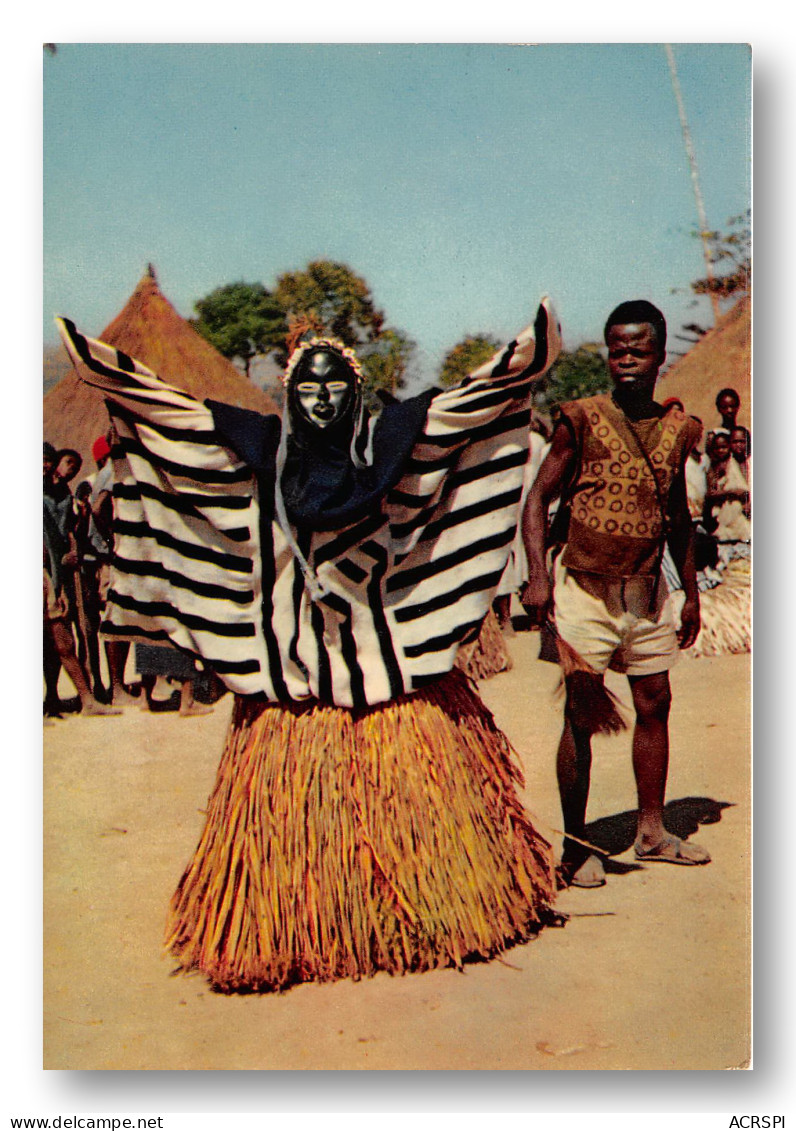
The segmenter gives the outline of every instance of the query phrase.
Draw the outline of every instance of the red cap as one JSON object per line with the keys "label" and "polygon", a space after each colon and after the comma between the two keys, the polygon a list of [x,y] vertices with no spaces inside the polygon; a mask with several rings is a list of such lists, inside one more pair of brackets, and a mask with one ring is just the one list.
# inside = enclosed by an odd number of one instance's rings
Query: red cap
{"label": "red cap", "polygon": [[92,454],[95,461],[98,462],[111,454],[111,449],[104,435],[96,439],[92,447]]}

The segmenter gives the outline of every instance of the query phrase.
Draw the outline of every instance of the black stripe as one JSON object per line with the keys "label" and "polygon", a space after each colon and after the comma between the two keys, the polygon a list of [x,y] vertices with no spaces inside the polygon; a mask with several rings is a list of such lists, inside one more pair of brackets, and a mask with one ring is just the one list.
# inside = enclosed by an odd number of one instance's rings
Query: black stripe
{"label": "black stripe", "polygon": [[503,573],[502,569],[490,573],[471,578],[455,589],[438,595],[421,603],[396,609],[394,613],[396,621],[402,623],[415,620],[454,604],[459,601],[462,597],[481,592],[485,593],[497,586]]}
{"label": "black stripe", "polygon": [[324,615],[316,602],[310,602],[310,615],[312,627],[316,638],[318,653],[318,699],[325,703],[333,704],[333,695],[330,660],[324,642]]}
{"label": "black stripe", "polygon": [[233,469],[222,469],[212,470],[170,460],[151,451],[138,441],[120,434],[120,444],[126,455],[133,455],[143,460],[152,466],[173,475],[202,483],[213,483],[223,486],[233,483],[252,481],[252,472],[246,465]]}
{"label": "black stripe", "polygon": [[135,364],[133,359],[124,352],[117,348],[116,347],[117,366],[119,369],[127,373],[135,373]]}
{"label": "black stripe", "polygon": [[[302,596],[305,587],[303,575],[294,557],[292,561],[293,574],[292,597],[292,611],[299,609]],[[300,658],[298,651],[298,644],[300,625],[299,618],[294,616],[294,626],[288,650],[289,655],[295,664],[306,678],[309,674],[305,665]],[[306,543],[304,547],[300,546],[306,558]]]}
{"label": "black stripe", "polygon": [[[529,428],[531,411],[530,405],[516,412],[501,415],[481,425],[468,429],[457,430],[449,434],[431,435],[423,434],[418,440],[413,452],[419,447],[428,446],[446,449],[454,446],[474,444],[509,431]],[[412,460],[420,462],[414,455]]]}
{"label": "black stripe", "polygon": [[534,356],[526,368],[514,374],[509,374],[509,368],[518,344],[516,339],[509,343],[501,359],[487,378],[468,376],[462,384],[465,385],[470,382],[487,379],[494,384],[499,383],[504,384],[508,382],[526,381],[544,369],[549,353],[549,343],[548,339],[549,323],[548,313],[544,306],[539,305],[534,322]]}
{"label": "black stripe", "polygon": [[[183,444],[188,443],[194,443],[217,447],[226,447],[215,429],[197,429],[168,425],[151,420],[148,416],[139,414],[119,405],[114,414],[136,433],[139,426],[145,426],[166,440],[172,440]],[[170,406],[164,405],[166,411]]]}
{"label": "black stripe", "polygon": [[121,627],[109,622],[103,622],[100,629],[102,635],[166,642],[184,654],[200,660],[204,666],[220,673],[245,675],[255,673],[261,670],[259,662],[255,659],[236,661],[209,658],[180,647],[173,642],[165,630],[151,630],[138,626]]}
{"label": "black stripe", "polygon": [[210,658],[202,657],[202,663],[213,668],[217,672],[231,675],[234,674],[242,675],[251,674],[261,671],[260,662],[254,659],[249,660],[233,661],[215,658]]}
{"label": "black stripe", "polygon": [[[260,510],[260,544],[262,591],[262,630],[265,643],[269,673],[276,698],[283,702],[290,698],[284,678],[280,649],[273,624],[275,614],[273,595],[276,580],[273,526],[270,516],[267,516]],[[272,497],[273,483],[264,477],[261,483],[262,490]]]}
{"label": "black stripe", "polygon": [[385,613],[382,592],[382,581],[387,571],[389,560],[389,556],[385,548],[375,543],[371,542],[362,547],[377,561],[368,588],[368,599],[375,632],[378,640],[383,663],[388,677],[392,699],[404,693],[406,689]]}
{"label": "black stripe", "polygon": [[[460,486],[478,480],[494,473],[500,472],[524,465],[528,458],[528,450],[522,449],[486,462],[456,470],[444,481],[440,494],[440,499],[444,498]],[[429,494],[417,495],[395,489],[388,495],[388,502],[409,507],[422,507],[435,497],[437,489]]]}
{"label": "black stripe", "polygon": [[380,511],[355,525],[315,550],[314,563],[317,566],[327,561],[338,557],[381,528],[385,520]]}
{"label": "black stripe", "polygon": [[390,523],[390,529],[391,537],[397,540],[406,536],[418,529],[425,526],[428,521],[437,510],[442,502],[441,498],[436,500],[430,505],[425,507],[410,518],[400,523]]}
{"label": "black stripe", "polygon": [[429,639],[418,644],[406,646],[404,650],[407,657],[415,658],[433,652],[446,650],[455,644],[459,643],[470,633],[477,635],[484,618],[482,617],[473,622],[458,626],[444,635]]}
{"label": "black stripe", "polygon": [[435,447],[448,450],[443,456],[436,458],[422,458],[413,454],[406,463],[404,473],[425,474],[451,468],[460,457],[462,448],[467,449],[472,445],[497,437],[516,430],[525,430],[529,428],[531,411],[529,405],[518,412],[500,416],[486,424],[469,430],[463,430],[448,436],[423,436],[413,450],[414,454],[420,446]]}
{"label": "black stripe", "polygon": [[[83,378],[84,382],[102,391],[105,397],[106,405],[111,416],[115,418],[120,417],[124,407],[130,402],[138,403],[154,407],[174,410],[175,406],[167,399],[159,399],[157,392],[148,385],[144,387],[141,382],[136,382],[137,387],[144,388],[144,392],[140,394],[132,392],[126,388],[111,391],[105,386],[97,382],[90,381]],[[200,403],[184,391],[175,389],[164,383],[164,391],[170,394],[184,397],[189,403],[185,405],[176,406],[180,410],[197,407]]]}
{"label": "black stripe", "polygon": [[445,676],[449,674],[449,668],[438,672],[416,675],[412,677],[411,682],[412,691],[417,691],[437,682]]}
{"label": "black stripe", "polygon": [[350,604],[338,595],[329,593],[324,597],[323,601],[343,618],[339,626],[342,658],[348,670],[353,704],[354,708],[362,708],[368,705],[365,695],[363,673],[358,661],[357,647],[353,632],[352,621],[352,609]]}
{"label": "black stripe", "polygon": [[477,481],[491,475],[525,465],[528,460],[529,453],[526,447],[491,460],[456,470],[446,482],[443,489],[443,495],[448,494],[460,486]]}
{"label": "black stripe", "polygon": [[184,557],[194,560],[207,562],[219,568],[241,573],[253,573],[253,564],[250,559],[214,550],[205,546],[193,544],[177,538],[168,532],[155,528],[143,521],[135,522],[118,518],[114,518],[114,533],[121,535],[127,535],[141,539],[150,538],[162,546],[174,549]]}
{"label": "black stripe", "polygon": [[499,388],[485,393],[481,396],[475,396],[458,404],[451,405],[445,411],[453,413],[466,413],[486,409],[504,403],[513,398],[511,389]]}
{"label": "black stripe", "polygon": [[177,511],[193,514],[192,508],[205,508],[209,507],[233,510],[247,510],[251,505],[252,497],[248,495],[214,495],[197,492],[184,491],[174,494],[152,484],[142,482],[130,483],[114,483],[113,496],[137,501],[143,496],[149,497]]}
{"label": "black stripe", "polygon": [[[107,366],[92,355],[88,346],[88,341],[77,329],[74,323],[68,319],[61,318],[69,333],[70,338],[79,356],[86,366],[95,373],[108,377],[115,382],[125,385],[129,382],[131,386],[141,388],[149,388],[143,382],[136,380],[131,371],[124,371],[124,380],[120,375],[120,371]],[[114,350],[118,358],[120,351]]]}
{"label": "black stripe", "polygon": [[535,349],[534,356],[530,365],[525,371],[525,376],[532,376],[542,371],[547,363],[549,351],[549,319],[547,309],[541,304],[538,309],[534,324]]}
{"label": "black stripe", "polygon": [[[460,476],[454,473],[447,477],[440,492],[440,497],[434,503],[403,523],[393,523],[390,528],[393,538],[405,537],[426,524],[436,510],[440,509],[452,493],[459,487],[475,481],[482,480],[493,474],[499,474],[505,470],[525,463],[525,453],[520,453],[519,459],[516,454],[487,464],[481,464],[475,469],[478,474],[469,474],[474,469],[466,469],[467,475],[463,472]],[[450,511],[445,518],[437,521],[445,524],[441,529],[456,525],[459,520],[455,517],[465,510]],[[499,509],[494,503],[486,500],[493,498],[487,494],[487,498],[484,502],[485,510]],[[521,495],[521,486],[518,491],[518,499]],[[425,540],[426,535],[422,535],[420,541]]]}
{"label": "black stripe", "polygon": [[232,624],[218,621],[186,612],[166,601],[143,601],[126,594],[121,594],[110,588],[107,600],[121,608],[149,617],[169,617],[196,631],[205,631],[218,636],[240,638],[255,636],[255,626],[251,623]]}
{"label": "black stripe", "polygon": [[[114,486],[113,496],[123,500],[141,502],[144,497],[151,499],[171,511],[203,523],[207,523],[223,537],[235,542],[242,542],[251,540],[251,529],[247,526],[222,529],[210,518],[204,514],[191,502],[182,496],[168,493],[147,483],[125,484],[119,483]],[[213,505],[212,496],[204,496],[193,494],[194,499],[203,498],[206,505]],[[245,506],[249,507],[250,499],[243,499]]]}
{"label": "black stripe", "polygon": [[[501,351],[500,356],[494,367],[488,373],[478,375],[474,373],[469,374],[460,382],[460,388],[465,389],[472,384],[488,381],[492,384],[498,383],[509,374],[511,361],[517,349],[518,341],[513,338]],[[513,375],[516,380],[520,377],[521,372]]]}
{"label": "black stripe", "polygon": [[100,632],[104,635],[115,635],[127,637],[140,637],[147,640],[154,641],[170,641],[169,634],[164,629],[154,630],[146,629],[140,626],[119,626],[107,621],[102,621],[100,628]]}
{"label": "black stripe", "polygon": [[421,542],[437,537],[439,533],[471,518],[498,510],[519,500],[522,488],[518,487],[499,495],[482,498],[479,502],[460,507],[445,514],[439,519],[426,525],[427,521],[435,511],[439,509],[443,500],[439,501],[435,506],[426,509],[406,522],[390,524],[391,535],[397,539],[405,537],[421,526],[425,528],[420,538]]}
{"label": "black stripe", "polygon": [[[460,457],[461,453],[458,449],[449,451],[443,456],[436,459],[420,459],[413,456],[406,461],[404,468],[404,476],[411,474],[417,474],[421,475],[434,473],[447,470],[454,466]],[[467,447],[467,439],[460,436],[459,441],[461,446]],[[429,444],[432,441],[424,441]]]}
{"label": "black stripe", "polygon": [[460,524],[513,505],[519,502],[522,491],[521,486],[494,496],[485,498],[476,503],[458,508],[444,515],[437,520],[428,524],[419,539],[420,543],[435,539],[444,532]]}
{"label": "black stripe", "polygon": [[513,339],[505,348],[500,359],[491,373],[491,379],[499,379],[508,373],[511,361],[516,351],[518,344],[517,340]]}
{"label": "black stripe", "polygon": [[393,574],[387,581],[387,591],[393,592],[408,588],[428,578],[447,571],[482,554],[504,547],[512,541],[517,527],[512,525],[504,531],[463,547],[445,556]]}
{"label": "black stripe", "polygon": [[368,575],[367,571],[360,566],[349,559],[341,559],[335,563],[337,570],[355,584],[361,584],[367,579]]}
{"label": "black stripe", "polygon": [[250,589],[239,591],[221,585],[200,581],[178,572],[167,569],[162,563],[144,560],[132,560],[113,554],[112,566],[121,573],[143,577],[157,578],[166,582],[175,587],[188,590],[200,596],[212,599],[226,600],[243,605],[250,603],[254,600],[254,592]]}

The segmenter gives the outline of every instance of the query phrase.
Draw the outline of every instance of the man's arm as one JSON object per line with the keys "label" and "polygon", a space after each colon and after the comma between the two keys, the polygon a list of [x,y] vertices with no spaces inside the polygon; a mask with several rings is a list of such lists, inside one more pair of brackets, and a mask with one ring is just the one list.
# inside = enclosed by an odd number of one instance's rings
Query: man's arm
{"label": "man's arm", "polygon": [[681,614],[681,626],[678,632],[678,641],[681,649],[686,649],[694,643],[700,628],[700,618],[699,595],[696,577],[692,523],[688,509],[684,470],[681,471],[672,484],[669,507],[670,531],[668,540],[671,553],[683,585],[685,600]]}
{"label": "man's arm", "polygon": [[577,454],[572,433],[567,425],[560,421],[555,430],[549,450],[530,491],[521,520],[522,536],[528,563],[529,579],[521,590],[520,598],[533,624],[540,625],[546,620],[552,596],[552,589],[546,566],[546,543],[548,510],[551,503],[557,498],[574,470]]}
{"label": "man's arm", "polygon": [[110,544],[112,540],[113,520],[113,498],[111,490],[102,490],[91,508],[93,517],[98,530],[102,537]]}

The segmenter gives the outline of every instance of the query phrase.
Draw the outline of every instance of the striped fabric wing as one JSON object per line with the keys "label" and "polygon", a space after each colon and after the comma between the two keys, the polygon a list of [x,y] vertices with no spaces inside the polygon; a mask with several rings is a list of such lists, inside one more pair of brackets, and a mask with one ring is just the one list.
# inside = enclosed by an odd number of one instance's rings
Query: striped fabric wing
{"label": "striped fabric wing", "polygon": [[103,633],[147,643],[170,643],[214,669],[230,689],[243,694],[270,690],[262,629],[258,505],[253,474],[230,450],[219,445],[210,411],[193,398],[164,384],[149,369],[113,347],[83,337],[67,319],[58,320],[63,341],[82,379],[106,392],[109,412],[119,435],[124,458],[114,459],[114,552],[111,582]]}
{"label": "striped fabric wing", "polygon": [[[423,431],[401,478],[374,513],[347,528],[298,538],[300,548],[328,592],[313,603],[287,539],[274,521],[258,524],[256,494],[252,477],[231,452],[216,442],[210,410],[166,386],[146,369],[107,346],[82,338],[69,323],[63,322],[68,348],[86,379],[104,389],[125,446],[125,473],[115,493],[119,557],[108,628],[147,639],[158,633],[206,660],[232,689],[280,700],[313,698],[352,708],[383,703],[439,678],[453,666],[458,646],[477,635],[506,565],[517,526],[528,440],[531,388],[558,356],[559,328],[545,300],[533,324],[458,387],[433,397]],[[233,589],[240,599],[195,588],[206,583]],[[173,504],[175,494],[200,513],[199,519]]]}

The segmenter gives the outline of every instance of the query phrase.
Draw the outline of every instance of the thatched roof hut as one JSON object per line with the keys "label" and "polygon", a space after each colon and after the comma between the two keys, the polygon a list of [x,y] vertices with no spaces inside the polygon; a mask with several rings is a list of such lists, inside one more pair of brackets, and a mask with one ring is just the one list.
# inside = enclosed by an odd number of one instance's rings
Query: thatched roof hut
{"label": "thatched roof hut", "polygon": [[748,296],[741,299],[680,359],[659,379],[656,390],[656,399],[662,401],[670,397],[677,397],[682,400],[686,411],[702,420],[707,430],[721,422],[715,406],[716,395],[722,388],[729,387],[737,391],[742,402],[737,421],[747,426],[751,425],[751,301]]}
{"label": "thatched roof hut", "polygon": [[[160,291],[151,266],[121,312],[97,337],[137,358],[165,380],[200,399],[211,398],[266,413],[279,412],[272,398],[244,376],[180,316]],[[44,396],[44,438],[58,448],[70,447],[80,452],[84,460],[84,475],[94,470],[91,448],[97,437],[105,433],[108,427],[108,415],[101,392],[82,383],[74,372],[70,372]]]}

